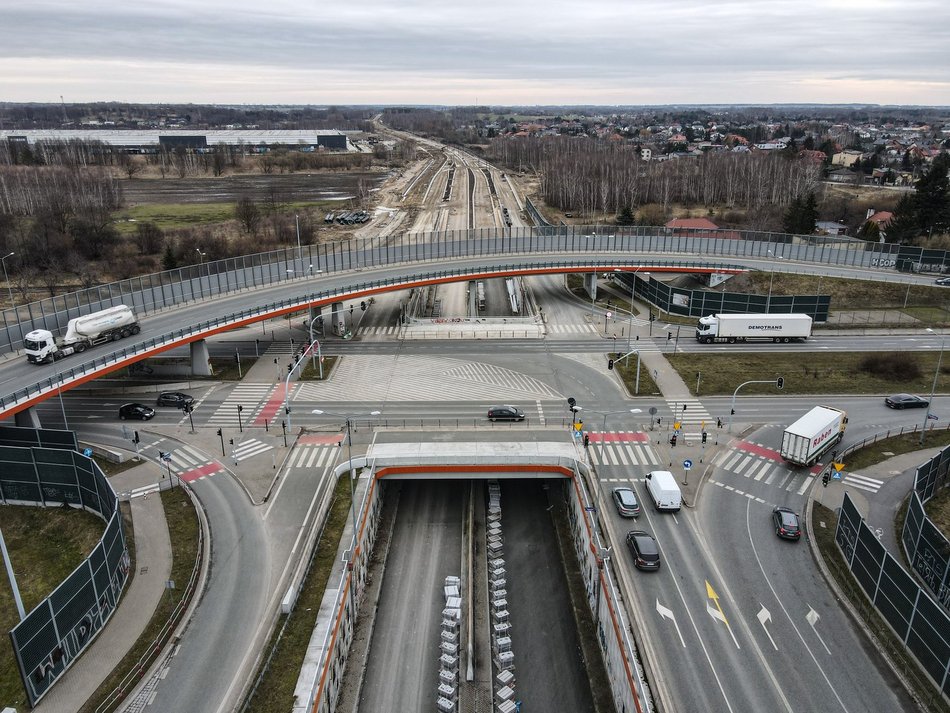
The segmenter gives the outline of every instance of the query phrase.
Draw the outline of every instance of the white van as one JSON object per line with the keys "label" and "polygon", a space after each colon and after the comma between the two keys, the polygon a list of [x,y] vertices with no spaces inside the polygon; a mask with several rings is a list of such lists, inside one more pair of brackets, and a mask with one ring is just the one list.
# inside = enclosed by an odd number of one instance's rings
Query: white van
{"label": "white van", "polygon": [[680,511],[682,502],[682,497],[680,489],[671,472],[662,470],[649,472],[645,478],[646,487],[654,503],[656,509],[660,511]]}

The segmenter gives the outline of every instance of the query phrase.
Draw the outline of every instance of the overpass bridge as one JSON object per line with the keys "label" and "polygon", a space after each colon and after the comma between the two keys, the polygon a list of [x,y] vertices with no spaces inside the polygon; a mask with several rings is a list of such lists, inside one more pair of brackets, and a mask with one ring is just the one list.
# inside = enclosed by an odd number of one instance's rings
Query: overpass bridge
{"label": "overpass bridge", "polygon": [[[690,231],[638,227],[607,230],[602,226],[456,231],[377,238],[275,251],[213,262],[112,283],[4,310],[0,346],[8,351],[6,363],[0,366],[0,420],[9,418],[50,397],[141,360],[189,344],[196,373],[208,368],[205,338],[246,325],[308,309],[314,314],[329,306],[334,323],[341,317],[343,301],[429,285],[508,276],[619,271],[734,274],[752,269],[919,282],[921,278],[897,270],[902,249],[895,246],[846,239],[766,233]],[[59,363],[36,366],[12,353],[23,346],[23,335],[38,327],[62,334],[69,319],[117,304],[128,304],[138,313],[143,330],[139,338],[99,347]],[[950,257],[943,251],[917,251],[916,262],[940,270],[950,267]]]}

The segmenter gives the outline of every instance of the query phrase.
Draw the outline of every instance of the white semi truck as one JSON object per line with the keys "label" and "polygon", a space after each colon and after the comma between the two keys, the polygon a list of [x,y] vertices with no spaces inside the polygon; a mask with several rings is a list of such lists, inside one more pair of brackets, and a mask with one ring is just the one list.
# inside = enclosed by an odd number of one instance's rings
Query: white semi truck
{"label": "white semi truck", "polygon": [[788,427],[783,434],[781,456],[788,462],[803,466],[810,466],[817,462],[819,458],[840,442],[843,437],[848,420],[846,412],[835,407],[819,406],[812,409]]}
{"label": "white semi truck", "polygon": [[758,340],[780,342],[803,341],[811,336],[812,318],[806,314],[716,314],[700,318],[696,331],[696,339],[701,343],[725,342],[732,343]]}
{"label": "white semi truck", "polygon": [[127,305],[120,305],[72,319],[68,322],[66,333],[63,337],[55,337],[50,331],[43,329],[33,330],[26,334],[24,340],[25,351],[29,362],[40,364],[49,363],[75,353],[80,353],[89,347],[109,341],[113,341],[141,332],[135,313]]}

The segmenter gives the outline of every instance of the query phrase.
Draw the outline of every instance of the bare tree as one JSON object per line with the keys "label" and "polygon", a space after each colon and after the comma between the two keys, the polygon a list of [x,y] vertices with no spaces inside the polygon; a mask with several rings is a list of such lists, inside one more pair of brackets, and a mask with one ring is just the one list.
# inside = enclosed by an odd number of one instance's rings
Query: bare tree
{"label": "bare tree", "polygon": [[235,210],[235,216],[246,233],[250,235],[256,234],[259,230],[262,218],[261,212],[258,206],[252,199],[246,197],[240,199],[237,204]]}

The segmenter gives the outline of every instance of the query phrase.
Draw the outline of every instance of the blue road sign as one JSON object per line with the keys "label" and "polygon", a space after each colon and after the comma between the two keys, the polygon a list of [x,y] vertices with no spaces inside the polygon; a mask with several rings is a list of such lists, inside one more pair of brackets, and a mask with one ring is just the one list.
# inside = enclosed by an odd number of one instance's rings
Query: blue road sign
{"label": "blue road sign", "polygon": [[171,459],[171,453],[169,452],[160,452],[160,459],[168,463]]}
{"label": "blue road sign", "polygon": [[683,460],[683,465],[684,469],[688,470],[691,468],[693,464],[691,460],[687,459]]}
{"label": "blue road sign", "polygon": [[836,480],[840,480],[842,479],[842,475],[840,471],[835,470],[832,474],[832,479]]}
{"label": "blue road sign", "polygon": [[93,455],[93,451],[92,449],[87,447],[83,449],[83,455],[86,457],[92,457]]}

